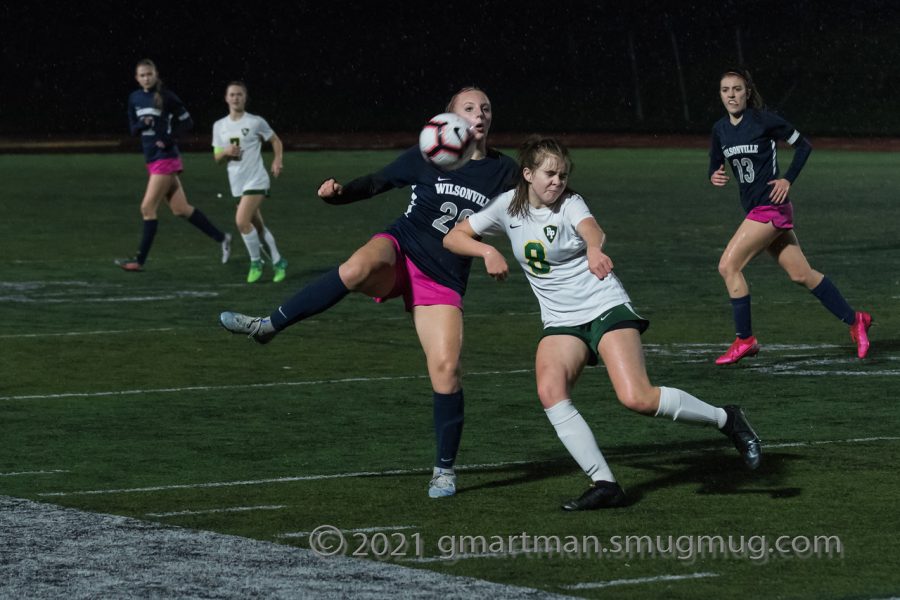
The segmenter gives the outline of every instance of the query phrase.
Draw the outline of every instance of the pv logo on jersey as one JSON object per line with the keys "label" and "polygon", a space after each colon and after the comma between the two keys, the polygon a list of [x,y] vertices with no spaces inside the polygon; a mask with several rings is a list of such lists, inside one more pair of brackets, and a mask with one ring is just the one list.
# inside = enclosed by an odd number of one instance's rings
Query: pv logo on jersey
{"label": "pv logo on jersey", "polygon": [[549,225],[544,227],[543,231],[548,241],[552,243],[557,235],[557,226]]}
{"label": "pv logo on jersey", "polygon": [[250,128],[243,128],[242,127],[241,132],[243,136],[247,136],[250,130],[248,129]]}

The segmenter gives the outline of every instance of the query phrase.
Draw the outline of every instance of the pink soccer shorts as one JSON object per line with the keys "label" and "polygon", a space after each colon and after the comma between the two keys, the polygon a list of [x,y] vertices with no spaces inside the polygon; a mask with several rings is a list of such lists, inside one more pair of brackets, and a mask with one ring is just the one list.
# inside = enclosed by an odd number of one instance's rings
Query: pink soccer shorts
{"label": "pink soccer shorts", "polygon": [[395,286],[387,296],[374,298],[376,302],[381,303],[393,298],[403,296],[406,310],[411,313],[413,306],[446,305],[454,306],[462,310],[463,304],[461,295],[455,291],[435,281],[417,267],[406,255],[402,250],[396,238],[388,233],[377,233],[372,238],[385,238],[391,241],[397,254],[397,260],[395,266]]}

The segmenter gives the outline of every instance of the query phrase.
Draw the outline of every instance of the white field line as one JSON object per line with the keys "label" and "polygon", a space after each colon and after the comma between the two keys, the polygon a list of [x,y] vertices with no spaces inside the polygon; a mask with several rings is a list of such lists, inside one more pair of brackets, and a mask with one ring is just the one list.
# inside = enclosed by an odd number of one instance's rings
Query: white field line
{"label": "white field line", "polygon": [[261,505],[257,506],[252,506],[232,507],[215,509],[199,510],[188,510],[171,512],[157,513],[145,513],[149,517],[167,517],[210,514],[240,512],[245,512],[261,510],[279,510],[287,507],[287,505]]}
{"label": "white field line", "polygon": [[169,327],[165,328],[137,329],[115,330],[103,330],[76,332],[45,333],[13,334],[1,334],[0,338],[30,338],[60,336],[78,336],[101,335],[126,334],[134,333],[155,332],[172,331],[176,328]]}
{"label": "white field line", "polygon": [[69,470],[42,470],[30,471],[12,472],[0,473],[0,477],[9,477],[14,476],[33,475],[52,474],[65,473],[69,473]]}
{"label": "white field line", "polygon": [[[0,401],[15,400],[31,400],[81,397],[86,398],[122,395],[134,395],[160,393],[177,393],[197,391],[212,391],[282,387],[368,382],[389,381],[399,381],[429,378],[425,373],[419,375],[370,377],[355,377],[336,379],[283,382],[275,382],[248,384],[239,384],[215,386],[193,386],[174,388],[157,388],[130,390],[123,390],[100,392],[70,393],[35,395],[9,396],[0,397]],[[504,375],[527,373],[532,373],[533,369],[520,369],[507,371],[494,371],[467,373],[468,377]]]}
{"label": "white field line", "polygon": [[[384,470],[385,471],[365,471],[329,474],[293,476],[252,480],[244,480],[187,484],[177,484],[145,487],[73,491],[69,492],[46,492],[37,495],[44,497],[57,497],[83,495],[99,495],[123,493],[138,493],[177,490],[259,485],[364,477],[374,477],[417,474],[432,471],[428,468]],[[826,440],[803,442],[789,442],[770,444],[763,443],[763,448],[773,448],[851,443],[862,443],[882,441],[900,441],[900,436],[890,437],[880,437],[858,438],[839,440]],[[535,461],[508,461],[504,462],[457,466],[457,471],[475,471],[503,467],[536,464]],[[669,455],[694,453],[706,451],[720,451],[724,446],[718,445],[698,449],[682,450],[668,450]],[[606,453],[611,456],[629,458],[648,456],[658,456],[659,452],[625,453],[617,453],[614,451]]]}
{"label": "white field line", "polygon": [[622,585],[629,585],[651,583],[686,580],[720,576],[717,573],[701,572],[685,575],[668,575],[629,579],[621,579],[602,582],[591,582],[559,586],[564,589],[573,590],[580,590],[597,589]]}
{"label": "white field line", "polygon": [[[340,529],[341,532],[346,533],[368,533],[384,531],[396,531],[403,530],[416,529],[419,527],[412,525],[395,525],[391,526],[375,526],[362,528],[348,529]],[[290,532],[276,535],[277,538],[298,538],[307,537],[314,532],[309,531],[303,531],[299,532]]]}
{"label": "white field line", "polygon": [[495,558],[502,558],[513,557],[532,554],[541,554],[546,555],[546,551],[530,550],[515,550],[511,551],[478,553],[460,553],[428,557],[420,557],[399,559],[398,562],[419,563],[452,562],[460,560],[472,559]]}

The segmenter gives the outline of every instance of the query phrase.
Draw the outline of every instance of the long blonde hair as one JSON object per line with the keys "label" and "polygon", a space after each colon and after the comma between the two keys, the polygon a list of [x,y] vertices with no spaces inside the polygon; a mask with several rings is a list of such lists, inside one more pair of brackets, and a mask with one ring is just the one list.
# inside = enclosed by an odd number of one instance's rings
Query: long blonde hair
{"label": "long blonde hair", "polygon": [[[553,157],[566,165],[569,172],[573,170],[573,164],[567,147],[555,138],[533,135],[526,139],[520,146],[518,151],[519,179],[515,188],[513,199],[508,208],[508,215],[527,219],[530,210],[529,195],[529,189],[530,183],[524,178],[524,169],[535,171],[541,166],[546,158]],[[557,211],[565,198],[575,193],[567,184],[564,191],[550,209]]]}

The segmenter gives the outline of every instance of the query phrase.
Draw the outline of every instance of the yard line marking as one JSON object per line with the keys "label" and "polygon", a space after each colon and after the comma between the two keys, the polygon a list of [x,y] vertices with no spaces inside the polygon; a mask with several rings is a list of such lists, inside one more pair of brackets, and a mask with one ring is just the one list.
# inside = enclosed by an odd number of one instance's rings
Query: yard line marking
{"label": "yard line marking", "polygon": [[501,558],[514,557],[522,555],[536,554],[540,554],[542,551],[530,550],[516,550],[515,551],[476,553],[462,553],[429,557],[404,558],[399,560],[399,562],[421,563],[428,563],[450,561],[463,560],[475,558]]}
{"label": "yard line marking", "polygon": [[[192,386],[177,388],[160,388],[99,392],[69,393],[34,395],[8,396],[0,397],[0,401],[9,400],[26,400],[82,397],[86,398],[122,395],[133,395],[159,393],[177,393],[195,391],[215,391],[241,389],[249,389],[349,383],[427,379],[427,373],[418,375],[370,377],[354,377],[337,379],[315,380],[287,382],[273,382],[249,384],[238,384],[219,386]],[[519,370],[466,373],[468,377],[532,373],[534,369],[517,369]]]}
{"label": "yard line marking", "polygon": [[69,470],[38,470],[36,471],[30,471],[12,472],[0,473],[0,477],[18,476],[27,475],[52,474],[65,473],[69,473]]}
{"label": "yard line marking", "polygon": [[188,510],[171,512],[157,513],[146,513],[145,516],[152,517],[166,517],[190,515],[197,515],[223,513],[236,512],[243,512],[261,510],[279,510],[287,507],[287,505],[261,505],[257,506],[230,507],[226,508],[201,510]]}
{"label": "yard line marking", "polygon": [[1,334],[0,338],[34,338],[39,337],[62,336],[102,335],[113,334],[172,331],[176,328],[169,327],[165,328],[137,329],[113,330],[103,330],[76,332],[46,333]]}
{"label": "yard line marking", "polygon": [[[403,475],[431,472],[431,468],[419,468],[417,469],[399,469],[379,471],[365,471],[329,474],[292,476],[254,480],[244,480],[187,484],[176,484],[146,487],[73,491],[69,492],[48,492],[37,494],[43,497],[56,497],[82,495],[98,495],[122,493],[136,493],[175,490],[242,486],[349,478]],[[823,440],[803,442],[788,442],[772,444],[763,443],[763,448],[773,448],[847,443],[861,443],[879,441],[900,441],[900,436],[882,436],[880,437],[858,438],[839,440]],[[536,461],[513,461],[456,466],[457,471],[474,471],[502,467],[540,464]],[[695,453],[705,451],[719,451],[728,446],[718,445],[696,449],[674,450],[667,451],[669,455]],[[647,456],[658,456],[660,452],[618,453],[613,450],[605,453],[618,458],[629,458]]]}
{"label": "yard line marking", "polygon": [[[341,532],[348,533],[366,533],[384,531],[391,531],[415,529],[419,527],[412,525],[399,525],[397,526],[376,526],[363,528],[347,529],[340,529]],[[290,532],[276,535],[277,538],[298,538],[307,537],[313,532],[309,531],[303,531],[299,532]]]}
{"label": "yard line marking", "polygon": [[668,575],[630,579],[621,579],[602,582],[594,582],[566,585],[559,586],[562,588],[570,590],[578,590],[597,589],[616,586],[673,581],[696,579],[720,576],[716,573],[706,572],[699,572],[686,575]]}
{"label": "yard line marking", "polygon": [[892,377],[900,375],[900,370],[857,371],[841,370],[795,370],[780,368],[763,367],[755,369],[756,371],[774,375],[811,376],[835,375],[846,376],[888,376]]}
{"label": "yard line marking", "polygon": [[[254,480],[246,480],[192,484],[177,484],[136,488],[128,488],[93,490],[68,492],[51,492],[38,494],[42,496],[101,495],[102,494],[151,492],[185,489],[196,489],[253,485],[261,485],[275,483],[286,483],[302,481],[313,481],[348,478],[400,475],[407,475],[426,472],[430,473],[432,469],[428,468],[386,470],[382,471],[364,471],[344,473],[282,477]],[[458,470],[476,470],[515,465],[531,464],[532,461],[510,461],[512,462],[489,463],[456,467]]]}

